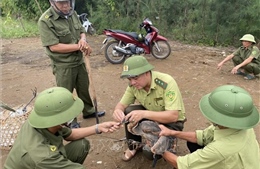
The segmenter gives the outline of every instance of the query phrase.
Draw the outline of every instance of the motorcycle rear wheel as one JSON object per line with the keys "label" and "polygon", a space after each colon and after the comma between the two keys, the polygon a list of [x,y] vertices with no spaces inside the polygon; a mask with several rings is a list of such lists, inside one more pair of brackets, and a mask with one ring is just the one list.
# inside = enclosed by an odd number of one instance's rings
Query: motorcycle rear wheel
{"label": "motorcycle rear wheel", "polygon": [[124,62],[126,56],[124,54],[120,53],[113,49],[114,46],[117,46],[122,47],[126,45],[124,44],[119,45],[119,42],[117,41],[111,41],[109,42],[108,42],[105,48],[105,56],[108,61],[113,64],[119,64]]}
{"label": "motorcycle rear wheel", "polygon": [[[167,41],[159,40],[152,44],[151,51],[152,55],[157,59],[163,59],[167,58],[170,54],[171,52],[171,48],[168,42]],[[157,49],[156,45],[157,43],[158,47]]]}

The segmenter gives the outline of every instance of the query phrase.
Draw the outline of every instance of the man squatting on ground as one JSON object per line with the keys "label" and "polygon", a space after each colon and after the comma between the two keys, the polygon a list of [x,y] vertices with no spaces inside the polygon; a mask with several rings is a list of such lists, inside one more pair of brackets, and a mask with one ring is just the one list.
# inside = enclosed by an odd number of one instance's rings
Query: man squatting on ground
{"label": "man squatting on ground", "polygon": [[[89,82],[88,73],[85,66],[83,53],[88,57],[92,50],[86,40],[85,30],[80,21],[77,14],[74,10],[74,0],[49,0],[51,7],[44,12],[38,21],[38,25],[42,43],[46,50],[47,54],[51,60],[52,69],[56,79],[57,86],[67,88],[71,93],[75,89],[79,98],[84,101],[83,117],[84,119],[92,117],[95,117],[95,110],[92,103],[88,88],[89,88]],[[71,123],[71,127],[80,127],[76,119]],[[99,117],[104,115],[106,113],[103,111],[101,112],[96,112]]]}
{"label": "man squatting on ground", "polygon": [[217,65],[217,69],[221,69],[225,62],[226,62],[232,59],[234,66],[234,67],[231,71],[232,74],[235,74],[244,76],[244,79],[249,80],[255,79],[260,73],[260,52],[257,46],[253,45],[256,43],[254,36],[250,34],[246,34],[239,40],[242,41],[242,46],[239,48],[233,53],[229,55]]}
{"label": "man squatting on ground", "polygon": [[[30,114],[28,119],[22,126],[11,150],[8,155],[4,165],[4,169],[84,169],[86,168],[82,165],[90,150],[90,143],[85,137],[95,134],[99,134],[103,133],[112,132],[119,128],[119,122],[105,122],[89,127],[70,129],[72,128],[67,127],[67,122],[78,116],[81,113],[84,106],[83,101],[75,96],[68,90],[62,87],[54,87],[42,91],[37,97],[35,101],[34,108]],[[66,145],[63,144],[64,140],[68,142]]]}
{"label": "man squatting on ground", "polygon": [[[184,125],[185,117],[185,111],[183,102],[182,97],[177,84],[173,78],[170,75],[152,70],[154,67],[147,61],[145,57],[137,55],[129,58],[124,62],[121,78],[127,78],[129,81],[129,85],[120,101],[116,106],[114,110],[113,117],[115,120],[121,122],[125,120],[135,124],[140,122],[144,120],[149,120],[157,122],[166,126],[169,128],[177,130],[182,130]],[[136,147],[130,142],[128,144],[128,148],[124,153],[121,160],[128,161],[134,157],[137,151]],[[127,125],[130,123],[126,123],[125,128],[126,136],[127,140],[131,140],[141,142],[141,136],[134,135],[128,131]],[[149,158],[151,153],[153,154],[147,146],[144,146],[143,151],[145,156]],[[137,102],[139,103],[136,105],[132,105]]]}
{"label": "man squatting on ground", "polygon": [[[171,130],[161,125],[160,124],[161,131],[160,136],[173,136],[182,139],[187,140],[187,145],[191,153],[184,156],[177,156],[173,153],[167,152],[162,153],[164,159],[168,161],[170,164],[179,169],[260,169],[260,162],[259,143],[257,142],[253,127],[259,123],[259,113],[256,107],[253,105],[253,101],[249,93],[245,90],[239,87],[231,85],[225,85],[217,88],[210,93],[201,98],[199,105],[202,114],[214,124],[203,130],[198,130],[195,132],[186,132]],[[155,153],[157,152],[157,148],[151,150]]]}

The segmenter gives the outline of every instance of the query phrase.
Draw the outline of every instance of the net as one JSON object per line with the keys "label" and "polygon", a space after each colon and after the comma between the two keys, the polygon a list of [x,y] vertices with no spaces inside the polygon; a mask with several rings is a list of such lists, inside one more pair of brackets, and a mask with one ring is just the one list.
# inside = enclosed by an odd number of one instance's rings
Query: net
{"label": "net", "polygon": [[24,105],[20,105],[14,108],[15,112],[8,110],[3,110],[0,114],[0,149],[6,150],[10,150],[15,140],[22,125],[27,119],[33,107],[29,105],[25,108],[27,109],[23,111]]}

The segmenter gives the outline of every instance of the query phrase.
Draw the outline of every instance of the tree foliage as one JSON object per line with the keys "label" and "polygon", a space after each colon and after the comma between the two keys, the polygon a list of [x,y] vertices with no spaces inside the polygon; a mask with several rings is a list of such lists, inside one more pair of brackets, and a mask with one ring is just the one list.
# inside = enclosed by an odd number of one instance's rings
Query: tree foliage
{"label": "tree foliage", "polygon": [[[153,23],[160,31],[160,33],[170,38],[188,42],[189,43],[200,43],[214,46],[219,45],[239,45],[238,39],[247,33],[253,34],[256,38],[260,38],[260,1],[258,0],[201,0],[188,0],[184,1],[180,0],[104,0],[76,0],[75,10],[79,13],[88,13],[90,21],[93,23],[98,33],[102,33],[102,30],[106,28],[117,29],[121,29],[127,31],[139,31],[137,28],[140,23],[145,17],[149,17]],[[49,6],[49,1],[43,0],[1,0],[1,12],[2,16],[12,15],[15,19],[18,16],[36,21]]]}

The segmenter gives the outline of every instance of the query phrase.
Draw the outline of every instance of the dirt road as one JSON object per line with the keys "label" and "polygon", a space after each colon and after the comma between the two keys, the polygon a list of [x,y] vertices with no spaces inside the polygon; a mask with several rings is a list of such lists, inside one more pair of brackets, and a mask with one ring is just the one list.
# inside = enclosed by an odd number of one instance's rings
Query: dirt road
{"label": "dirt road", "polygon": [[[188,121],[185,125],[185,130],[190,130],[201,129],[209,125],[208,121],[202,116],[199,110],[198,104],[201,97],[220,85],[231,84],[245,88],[251,94],[258,109],[260,110],[260,80],[246,81],[240,76],[232,75],[230,71],[232,67],[232,63],[227,63],[221,71],[216,71],[216,66],[219,61],[223,59],[222,51],[224,51],[228,54],[234,50],[231,48],[216,48],[187,45],[172,41],[169,42],[172,48],[171,56],[165,60],[158,60],[150,55],[146,56],[150,63],[155,66],[155,70],[167,73],[173,76],[177,82],[182,93],[186,110]],[[31,89],[37,88],[38,92],[50,87],[55,86],[55,81],[51,71],[49,58],[45,54],[39,38],[24,38],[22,39],[16,39],[2,40],[1,80],[1,100],[5,103],[12,107],[29,101],[32,95]],[[106,61],[102,50],[100,50],[104,36],[93,36],[88,38],[88,42],[92,45],[93,53],[90,59],[91,63],[93,79],[95,86],[99,110],[105,110],[107,113],[105,117],[100,118],[100,122],[105,121],[112,120],[112,116],[113,108],[120,99],[127,85],[127,81],[119,78],[122,69],[122,65],[113,65]],[[121,168],[128,169],[133,169],[150,168],[152,162],[147,160],[140,154],[128,163],[122,162],[120,157],[126,146],[124,142],[117,142],[117,139],[124,138],[124,131],[123,129],[111,134],[105,134],[88,137],[92,145],[91,151],[84,164],[89,169],[117,169]],[[187,149],[183,141],[179,139],[178,146],[178,155],[183,155],[188,153]],[[83,120],[81,114],[78,118],[82,126],[87,126],[95,124],[95,119]],[[157,162],[156,168],[161,169],[169,169],[173,168],[163,160]],[[2,166],[5,160],[8,151],[2,151],[0,160]],[[254,128],[260,141],[260,125]]]}

